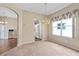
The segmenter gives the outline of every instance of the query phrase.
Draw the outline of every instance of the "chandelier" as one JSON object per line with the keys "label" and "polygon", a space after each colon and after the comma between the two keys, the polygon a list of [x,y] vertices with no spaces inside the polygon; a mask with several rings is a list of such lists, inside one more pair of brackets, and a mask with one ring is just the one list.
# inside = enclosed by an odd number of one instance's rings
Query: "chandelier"
{"label": "chandelier", "polygon": [[[45,15],[44,20],[41,21],[45,24],[49,24],[50,23],[49,16]],[[44,14],[47,14],[47,3],[45,3],[43,4],[44,10]]]}

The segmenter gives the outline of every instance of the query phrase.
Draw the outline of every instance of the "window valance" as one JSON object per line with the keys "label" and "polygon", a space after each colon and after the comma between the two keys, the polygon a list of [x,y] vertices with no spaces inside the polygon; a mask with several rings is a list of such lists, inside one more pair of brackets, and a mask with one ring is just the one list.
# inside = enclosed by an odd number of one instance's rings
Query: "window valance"
{"label": "window valance", "polygon": [[78,17],[79,15],[79,10],[77,9],[74,10],[70,12],[68,12],[59,16],[56,16],[51,19],[54,21],[56,21],[69,18]]}

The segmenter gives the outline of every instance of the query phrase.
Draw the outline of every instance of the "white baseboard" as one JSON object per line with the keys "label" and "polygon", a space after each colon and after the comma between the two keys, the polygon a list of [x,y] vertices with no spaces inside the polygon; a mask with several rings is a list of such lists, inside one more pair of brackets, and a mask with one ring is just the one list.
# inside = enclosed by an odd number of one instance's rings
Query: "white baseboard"
{"label": "white baseboard", "polygon": [[20,46],[24,44],[27,44],[35,42],[36,41],[30,41],[28,42],[23,42],[17,45],[18,46]]}
{"label": "white baseboard", "polygon": [[74,50],[79,52],[79,48],[75,47],[76,46],[69,45],[65,43],[65,44],[57,42],[52,40],[48,40],[48,41],[61,45]]}

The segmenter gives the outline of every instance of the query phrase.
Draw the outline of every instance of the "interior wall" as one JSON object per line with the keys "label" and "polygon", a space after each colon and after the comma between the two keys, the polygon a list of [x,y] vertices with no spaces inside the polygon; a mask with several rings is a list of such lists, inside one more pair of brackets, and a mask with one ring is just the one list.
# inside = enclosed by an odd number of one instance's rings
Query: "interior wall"
{"label": "interior wall", "polygon": [[42,39],[44,40],[48,40],[48,24],[44,23],[42,23],[42,28],[43,32],[42,36],[43,35]]}
{"label": "interior wall", "polygon": [[[35,19],[40,21],[45,19],[43,18],[46,16],[38,14],[30,12],[23,10],[23,25],[22,23],[23,29],[23,33],[22,38],[23,36],[23,42],[25,43],[34,42],[35,40],[34,31],[35,33],[35,29],[34,26],[35,28],[34,20],[35,22],[34,18]],[[42,35],[42,39],[43,41],[43,36],[45,35]],[[44,33],[43,30],[42,32]],[[42,26],[42,28],[43,28],[43,27]],[[44,30],[45,30],[45,29],[44,28]]]}
{"label": "interior wall", "polygon": [[7,23],[8,29],[13,29],[17,30],[17,18],[6,17],[8,18],[4,21],[9,22]]}
{"label": "interior wall", "polygon": [[[17,7],[19,7],[12,3],[9,3],[9,4],[8,3],[0,3],[0,7],[5,7],[8,8],[16,12],[17,15],[17,30],[18,30],[18,33],[17,34],[18,34],[18,40],[17,40],[18,42],[17,43],[18,43],[18,46],[25,43],[31,43],[31,42],[34,42],[35,39],[34,39],[35,37],[34,37],[34,18],[36,18],[37,20],[46,20],[44,19],[45,17],[44,15],[36,14],[36,13],[28,12],[28,11],[25,11]],[[42,24],[42,28],[46,27],[46,25],[45,24]],[[42,33],[44,33],[46,29],[42,29]],[[42,34],[42,39],[45,37],[45,34]],[[44,31],[44,32],[43,31]]]}
{"label": "interior wall", "polygon": [[[49,24],[49,41],[59,43],[57,44],[61,44],[68,47],[75,49],[79,51],[79,16],[76,20],[76,30],[75,34],[76,32],[76,37],[72,38],[63,37],[59,36],[56,36],[52,35],[52,23]],[[63,14],[69,11],[71,11],[75,9],[79,9],[79,4],[72,4],[66,7],[61,10],[58,11],[53,14],[49,15],[50,19],[54,16],[58,16]],[[52,22],[52,21],[51,20],[51,22]],[[68,33],[68,35],[69,35],[69,34]]]}

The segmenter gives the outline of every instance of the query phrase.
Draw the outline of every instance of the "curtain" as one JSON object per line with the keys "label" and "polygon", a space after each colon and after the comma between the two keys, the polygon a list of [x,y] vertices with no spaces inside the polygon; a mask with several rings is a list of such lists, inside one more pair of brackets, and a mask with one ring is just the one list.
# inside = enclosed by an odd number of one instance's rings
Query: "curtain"
{"label": "curtain", "polygon": [[55,21],[56,21],[64,19],[77,17],[79,16],[79,10],[77,9],[74,10],[70,12],[68,12],[59,16],[52,17],[52,20]]}

